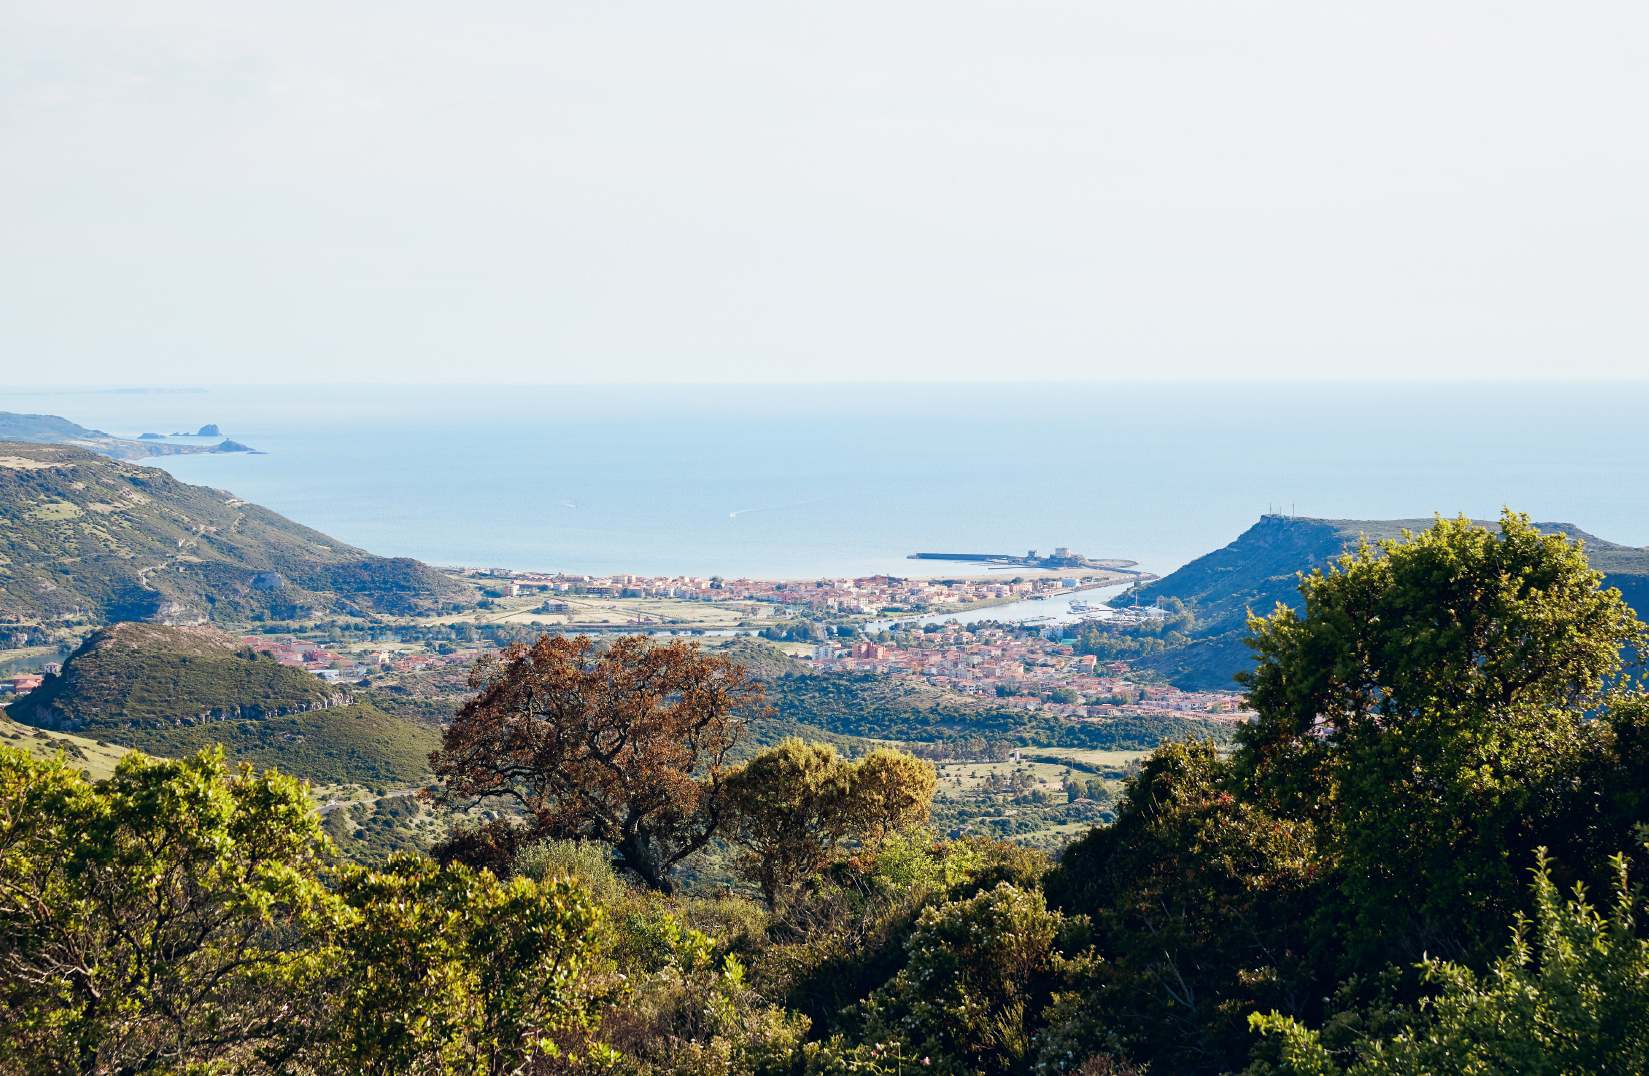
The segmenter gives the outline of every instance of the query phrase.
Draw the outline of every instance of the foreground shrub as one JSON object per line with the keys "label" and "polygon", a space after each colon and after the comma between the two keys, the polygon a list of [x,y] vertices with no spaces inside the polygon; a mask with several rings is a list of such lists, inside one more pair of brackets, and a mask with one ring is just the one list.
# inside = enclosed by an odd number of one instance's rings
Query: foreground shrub
{"label": "foreground shrub", "polygon": [[168,762],[128,753],[110,780],[89,785],[61,761],[37,762],[21,751],[0,747],[0,1016],[0,1070],[9,1073],[502,1073],[554,1048],[554,1035],[579,1032],[594,998],[587,970],[600,918],[579,889],[566,881],[498,883],[491,874],[398,853],[379,871],[349,866],[336,876],[325,875],[329,849],[302,783],[277,773],[227,772],[220,751]]}
{"label": "foreground shrub", "polygon": [[1624,858],[1614,857],[1618,880],[1614,913],[1606,918],[1584,901],[1584,886],[1576,886],[1574,899],[1565,903],[1551,879],[1548,861],[1542,853],[1536,870],[1534,944],[1529,940],[1531,922],[1519,916],[1508,952],[1483,976],[1452,962],[1429,960],[1423,966],[1426,979],[1442,989],[1407,1025],[1389,1039],[1361,1034],[1370,1014],[1354,1012],[1340,1013],[1321,1033],[1277,1012],[1250,1017],[1255,1030],[1281,1037],[1286,1071],[1304,1076],[1407,1076],[1491,1073],[1615,1074],[1649,1072],[1649,944],[1635,935],[1636,894],[1628,887]]}
{"label": "foreground shrub", "polygon": [[810,1027],[808,1018],[769,1002],[750,986],[744,964],[732,952],[716,959],[717,940],[667,914],[660,921],[665,960],[662,968],[638,981],[625,1004],[608,1010],[600,1029],[604,1042],[617,1050],[611,1063],[618,1072],[680,1076],[780,1076],[800,1067],[802,1041]]}
{"label": "foreground shrub", "polygon": [[887,1055],[914,1061],[939,1073],[1007,1073],[1021,1069],[1029,1059],[1036,1017],[1065,967],[1054,942],[1067,925],[1060,914],[1048,911],[1040,893],[1003,884],[967,899],[924,909],[905,944],[909,962],[894,978],[855,1008],[857,1047],[848,1048],[840,1038],[819,1049],[810,1060],[810,1071],[827,1071],[847,1063],[865,1063]]}
{"label": "foreground shrub", "polygon": [[538,882],[563,879],[574,883],[586,893],[593,904],[603,907],[610,907],[620,904],[629,896],[630,890],[624,879],[619,876],[607,846],[599,842],[547,839],[524,846],[515,857],[510,868],[514,873]]}
{"label": "foreground shrub", "polygon": [[307,1030],[298,1012],[339,955],[328,940],[352,913],[317,880],[325,844],[301,782],[278,774],[227,773],[220,750],[170,762],[128,752],[111,779],[91,786],[60,761],[35,761],[23,752],[0,746],[0,959],[6,969],[0,995],[0,1069],[19,1074],[246,1070],[289,1051],[290,1038]]}
{"label": "foreground shrub", "polygon": [[319,1071],[396,1074],[419,1071],[486,1074],[514,1072],[538,1053],[556,1053],[555,1036],[583,1029],[592,1000],[583,973],[592,956],[601,912],[565,880],[539,884],[521,877],[505,883],[456,863],[443,867],[421,857],[397,853],[379,870],[349,868],[340,879],[340,894],[357,916],[341,935],[343,972],[323,998],[324,1027],[304,1054],[304,1063]]}

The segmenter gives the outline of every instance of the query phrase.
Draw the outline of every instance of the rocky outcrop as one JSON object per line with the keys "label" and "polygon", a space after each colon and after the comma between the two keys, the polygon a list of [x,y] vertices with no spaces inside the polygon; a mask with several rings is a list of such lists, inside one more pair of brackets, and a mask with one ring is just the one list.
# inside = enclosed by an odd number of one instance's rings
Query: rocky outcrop
{"label": "rocky outcrop", "polygon": [[120,647],[141,650],[156,650],[196,656],[232,656],[243,646],[237,638],[221,630],[204,624],[183,626],[154,623],[122,622],[99,629],[86,639],[77,654]]}
{"label": "rocky outcrop", "polygon": [[149,622],[168,627],[198,626],[208,624],[210,618],[201,611],[174,601],[162,601],[148,618]]}

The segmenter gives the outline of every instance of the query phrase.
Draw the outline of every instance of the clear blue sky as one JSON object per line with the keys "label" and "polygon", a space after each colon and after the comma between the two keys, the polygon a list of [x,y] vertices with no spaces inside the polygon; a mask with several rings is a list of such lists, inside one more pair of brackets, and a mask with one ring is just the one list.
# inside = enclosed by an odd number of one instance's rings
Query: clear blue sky
{"label": "clear blue sky", "polygon": [[321,2],[12,0],[0,8],[0,371],[7,382],[715,381],[1282,378],[1641,377],[1646,362],[1649,228],[1649,8],[1639,3],[902,2]]}

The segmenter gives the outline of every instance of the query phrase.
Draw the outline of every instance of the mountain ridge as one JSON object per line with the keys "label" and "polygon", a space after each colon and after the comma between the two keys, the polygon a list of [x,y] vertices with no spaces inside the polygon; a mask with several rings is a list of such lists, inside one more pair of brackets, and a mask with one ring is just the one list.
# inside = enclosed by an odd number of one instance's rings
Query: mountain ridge
{"label": "mountain ridge", "polygon": [[102,622],[143,621],[174,625],[341,615],[410,615],[474,601],[475,590],[413,559],[378,557],[219,489],[183,483],[164,470],[110,458],[76,446],[0,441],[0,622],[20,623],[80,614]]}
{"label": "mountain ridge", "polygon": [[[1251,652],[1242,644],[1248,611],[1267,616],[1279,603],[1302,611],[1298,574],[1326,568],[1337,556],[1355,551],[1360,540],[1400,539],[1403,531],[1416,532],[1431,528],[1437,518],[1381,520],[1343,520],[1266,515],[1227,545],[1196,559],[1160,579],[1132,588],[1108,603],[1114,607],[1155,603],[1170,597],[1195,610],[1196,622],[1187,644],[1136,663],[1188,688],[1232,688],[1231,674],[1252,666]],[[1618,588],[1629,605],[1649,616],[1649,548],[1630,547],[1598,538],[1567,522],[1533,523],[1543,533],[1559,533],[1584,542],[1589,563],[1605,576],[1603,586]],[[1499,521],[1472,521],[1495,531]]]}

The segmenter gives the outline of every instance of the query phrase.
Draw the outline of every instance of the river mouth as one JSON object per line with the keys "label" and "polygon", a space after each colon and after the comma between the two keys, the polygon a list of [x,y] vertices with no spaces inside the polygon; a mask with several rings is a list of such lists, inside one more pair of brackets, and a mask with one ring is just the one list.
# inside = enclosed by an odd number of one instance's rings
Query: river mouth
{"label": "river mouth", "polygon": [[1084,620],[1107,619],[1116,612],[1104,603],[1109,596],[1104,592],[1125,589],[1133,584],[1135,580],[1125,580],[1110,585],[1043,595],[1015,602],[989,606],[976,610],[964,610],[913,617],[899,617],[867,623],[863,629],[868,633],[879,633],[900,624],[938,624],[953,620],[964,625],[975,622],[988,621],[1029,626],[1047,626],[1079,623]]}

